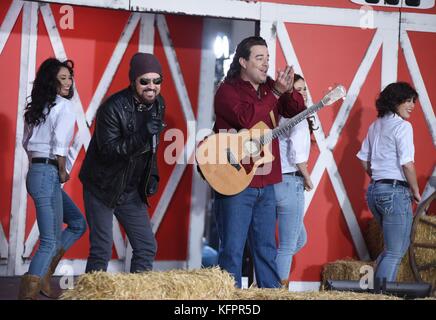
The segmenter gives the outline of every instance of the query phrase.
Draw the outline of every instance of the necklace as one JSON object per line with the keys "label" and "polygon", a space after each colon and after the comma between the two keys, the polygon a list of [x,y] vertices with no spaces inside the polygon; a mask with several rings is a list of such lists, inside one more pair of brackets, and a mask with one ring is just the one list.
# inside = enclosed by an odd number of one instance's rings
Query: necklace
{"label": "necklace", "polygon": [[150,111],[153,106],[153,104],[149,105],[141,104],[136,104],[136,110],[139,112],[143,112],[144,110],[146,111]]}

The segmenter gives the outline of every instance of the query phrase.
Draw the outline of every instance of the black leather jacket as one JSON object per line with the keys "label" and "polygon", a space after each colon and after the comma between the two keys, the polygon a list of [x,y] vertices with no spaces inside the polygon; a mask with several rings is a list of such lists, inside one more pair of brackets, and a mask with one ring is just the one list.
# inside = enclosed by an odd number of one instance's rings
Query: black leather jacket
{"label": "black leather jacket", "polygon": [[[141,178],[138,191],[143,201],[148,205],[147,197],[151,191],[156,192],[159,179],[156,156],[152,151],[151,138],[145,128],[137,128],[134,116],[135,109],[132,90],[127,88],[109,97],[99,108],[96,119],[96,126],[80,171],[79,177],[84,187],[105,204],[109,207],[114,208],[126,188],[127,183],[132,177],[135,161],[141,161],[146,173]],[[165,107],[163,98],[159,95],[156,101],[157,112],[163,122]],[[147,153],[144,164],[144,157],[139,155]]]}

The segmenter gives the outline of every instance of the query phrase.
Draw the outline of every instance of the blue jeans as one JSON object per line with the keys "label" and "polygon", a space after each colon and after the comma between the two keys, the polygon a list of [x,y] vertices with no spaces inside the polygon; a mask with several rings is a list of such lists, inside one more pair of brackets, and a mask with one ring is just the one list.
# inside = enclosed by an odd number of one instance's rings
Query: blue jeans
{"label": "blue jeans", "polygon": [[220,267],[227,271],[234,276],[237,287],[241,287],[242,262],[245,243],[248,235],[248,242],[253,258],[257,283],[260,288],[272,288],[281,287],[280,278],[277,272],[275,260],[276,253],[275,232],[276,219],[275,214],[275,202],[274,187],[271,185],[263,188],[248,188],[236,195],[231,196],[227,196],[215,193],[215,197],[214,208],[220,242],[218,263]]}
{"label": "blue jeans", "polygon": [[375,277],[382,281],[385,277],[387,281],[395,281],[400,263],[407,250],[410,243],[410,236],[413,217],[411,202],[412,198],[409,190],[406,186],[376,183],[371,183],[368,188],[366,196],[369,208],[383,230],[384,244],[384,250],[379,256],[376,261],[376,266]]}
{"label": "blue jeans", "polygon": [[130,193],[123,194],[123,199],[116,208],[109,208],[84,187],[84,199],[87,219],[90,230],[90,251],[86,267],[86,272],[99,271],[106,271],[110,259],[112,255],[113,236],[112,232],[113,228],[113,215],[115,215],[120,224],[124,228],[133,250],[132,253],[130,272],[139,272],[152,270],[152,266],[157,249],[156,241],[152,230],[146,205],[140,198],[139,194],[136,190]]}
{"label": "blue jeans", "polygon": [[[40,241],[39,246],[30,264],[28,273],[42,277],[46,274],[52,259],[61,248],[67,251],[83,234],[86,230],[86,222],[81,212],[67,194],[61,189],[61,185],[59,180],[58,169],[54,166],[50,164],[32,164],[27,175],[26,182],[27,190],[34,202],[36,209],[36,217],[40,235]],[[67,224],[67,228],[63,230],[63,222]]]}
{"label": "blue jeans", "polygon": [[293,256],[306,244],[307,236],[303,222],[304,214],[304,179],[299,176],[283,175],[281,183],[274,185],[277,205],[277,211],[279,235],[279,245],[276,260],[279,275],[282,280],[288,280]]}

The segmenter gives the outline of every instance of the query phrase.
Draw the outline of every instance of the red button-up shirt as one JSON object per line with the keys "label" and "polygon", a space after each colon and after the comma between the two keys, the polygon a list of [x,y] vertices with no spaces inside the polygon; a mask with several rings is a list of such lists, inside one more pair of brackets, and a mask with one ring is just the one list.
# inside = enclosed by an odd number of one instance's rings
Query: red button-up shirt
{"label": "red button-up shirt", "polygon": [[[251,128],[260,121],[262,121],[271,128],[274,128],[270,115],[272,109],[277,124],[279,119],[279,115],[290,118],[294,116],[305,109],[304,101],[302,95],[295,90],[290,93],[285,93],[278,100],[271,90],[274,84],[274,80],[268,78],[265,84],[260,84],[258,92],[254,89],[250,82],[237,78],[225,81],[221,84],[216,93],[214,103],[215,115],[216,115],[214,131],[234,129],[238,130]],[[278,139],[274,139],[272,143],[272,152],[274,159],[270,173],[265,175],[256,174],[249,186],[256,188],[264,187],[268,185],[281,182],[281,165]]]}

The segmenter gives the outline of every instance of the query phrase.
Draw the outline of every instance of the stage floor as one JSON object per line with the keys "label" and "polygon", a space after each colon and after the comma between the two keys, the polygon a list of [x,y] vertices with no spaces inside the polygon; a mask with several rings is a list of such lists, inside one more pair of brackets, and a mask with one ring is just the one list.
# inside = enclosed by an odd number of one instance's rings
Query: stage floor
{"label": "stage floor", "polygon": [[[0,277],[0,300],[16,300],[18,295],[19,288],[21,277],[19,276],[12,276],[8,277]],[[53,288],[59,288],[59,283],[60,277],[53,277],[51,280]],[[38,300],[53,300],[40,294],[38,296]]]}

